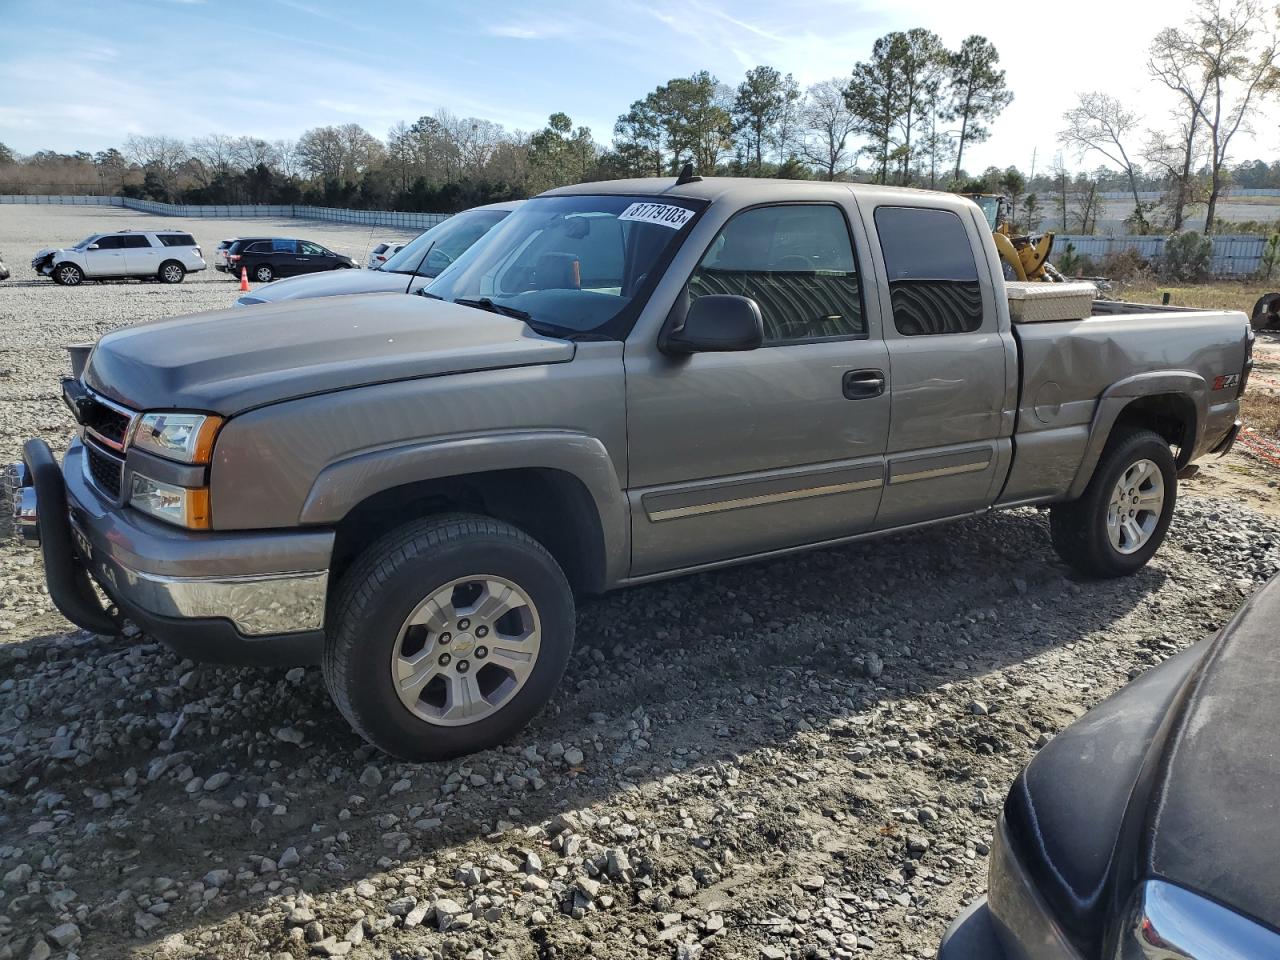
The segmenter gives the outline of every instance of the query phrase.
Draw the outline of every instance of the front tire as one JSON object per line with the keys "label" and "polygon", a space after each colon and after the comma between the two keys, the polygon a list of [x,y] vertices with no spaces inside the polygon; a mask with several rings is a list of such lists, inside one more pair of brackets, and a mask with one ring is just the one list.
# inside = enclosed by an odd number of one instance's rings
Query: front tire
{"label": "front tire", "polygon": [[328,690],[341,713],[364,739],[390,755],[411,761],[446,759],[502,744],[522,729],[552,696],[565,670],[573,643],[575,616],[572,592],[560,567],[543,546],[515,527],[483,516],[462,514],[422,519],[388,534],[365,550],[343,577],[336,596],[322,664]]}
{"label": "front tire", "polygon": [[53,275],[58,283],[65,286],[79,286],[84,280],[84,273],[77,265],[70,263],[62,263],[55,268]]}
{"label": "front tire", "polygon": [[185,276],[186,271],[183,265],[176,261],[167,261],[162,264],[158,273],[158,278],[162,283],[173,284],[181,283]]}
{"label": "front tire", "polygon": [[1050,528],[1053,545],[1061,558],[1086,576],[1108,578],[1133,574],[1150,560],[1165,538],[1176,501],[1176,465],[1167,440],[1152,431],[1135,427],[1118,431],[1109,441],[1089,483],[1080,499],[1051,507]]}
{"label": "front tire", "polygon": [[274,273],[272,267],[266,264],[261,264],[254,268],[253,275],[254,279],[260,283],[266,283],[271,282],[274,278]]}

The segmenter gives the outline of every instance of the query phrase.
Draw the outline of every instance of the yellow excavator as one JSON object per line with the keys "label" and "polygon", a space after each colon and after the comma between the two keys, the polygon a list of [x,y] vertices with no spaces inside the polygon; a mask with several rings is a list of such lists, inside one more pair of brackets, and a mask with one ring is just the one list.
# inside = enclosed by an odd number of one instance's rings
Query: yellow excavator
{"label": "yellow excavator", "polygon": [[1014,235],[1010,228],[1012,211],[1010,201],[1006,196],[995,194],[964,194],[979,206],[987,220],[1004,267],[1006,280],[1060,282],[1066,278],[1048,261],[1055,235],[1049,231],[1038,235]]}

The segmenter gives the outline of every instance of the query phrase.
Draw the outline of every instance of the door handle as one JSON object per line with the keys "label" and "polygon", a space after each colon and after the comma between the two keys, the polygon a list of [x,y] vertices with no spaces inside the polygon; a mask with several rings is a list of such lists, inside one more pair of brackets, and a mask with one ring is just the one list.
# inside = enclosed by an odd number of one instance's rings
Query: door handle
{"label": "door handle", "polygon": [[843,377],[842,386],[844,397],[851,400],[873,398],[883,394],[885,387],[885,378],[883,372],[877,369],[864,369],[845,372]]}

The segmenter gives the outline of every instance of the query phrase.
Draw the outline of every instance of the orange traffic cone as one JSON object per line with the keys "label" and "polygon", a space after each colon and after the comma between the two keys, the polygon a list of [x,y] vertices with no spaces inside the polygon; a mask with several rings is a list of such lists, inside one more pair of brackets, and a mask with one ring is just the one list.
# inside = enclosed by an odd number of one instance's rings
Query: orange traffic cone
{"label": "orange traffic cone", "polygon": [[243,292],[248,292],[250,289],[247,277],[247,267],[242,266],[241,270],[239,290]]}

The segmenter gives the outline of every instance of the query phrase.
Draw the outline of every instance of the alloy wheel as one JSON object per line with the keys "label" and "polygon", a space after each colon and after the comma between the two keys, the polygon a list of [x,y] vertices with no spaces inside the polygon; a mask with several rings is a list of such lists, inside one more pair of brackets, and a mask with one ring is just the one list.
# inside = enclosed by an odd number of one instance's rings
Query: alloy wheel
{"label": "alloy wheel", "polygon": [[393,685],[403,705],[417,717],[431,724],[458,726],[478,722],[502,709],[524,685],[536,664],[541,638],[541,621],[536,607],[527,593],[514,582],[490,574],[458,578],[436,590],[413,610],[402,626],[392,652],[390,667]]}
{"label": "alloy wheel", "polygon": [[1165,500],[1165,487],[1161,471],[1152,460],[1142,459],[1129,466],[1118,479],[1108,504],[1106,523],[1109,540],[1114,549],[1121,554],[1132,554],[1143,548],[1151,538],[1159,523]]}

